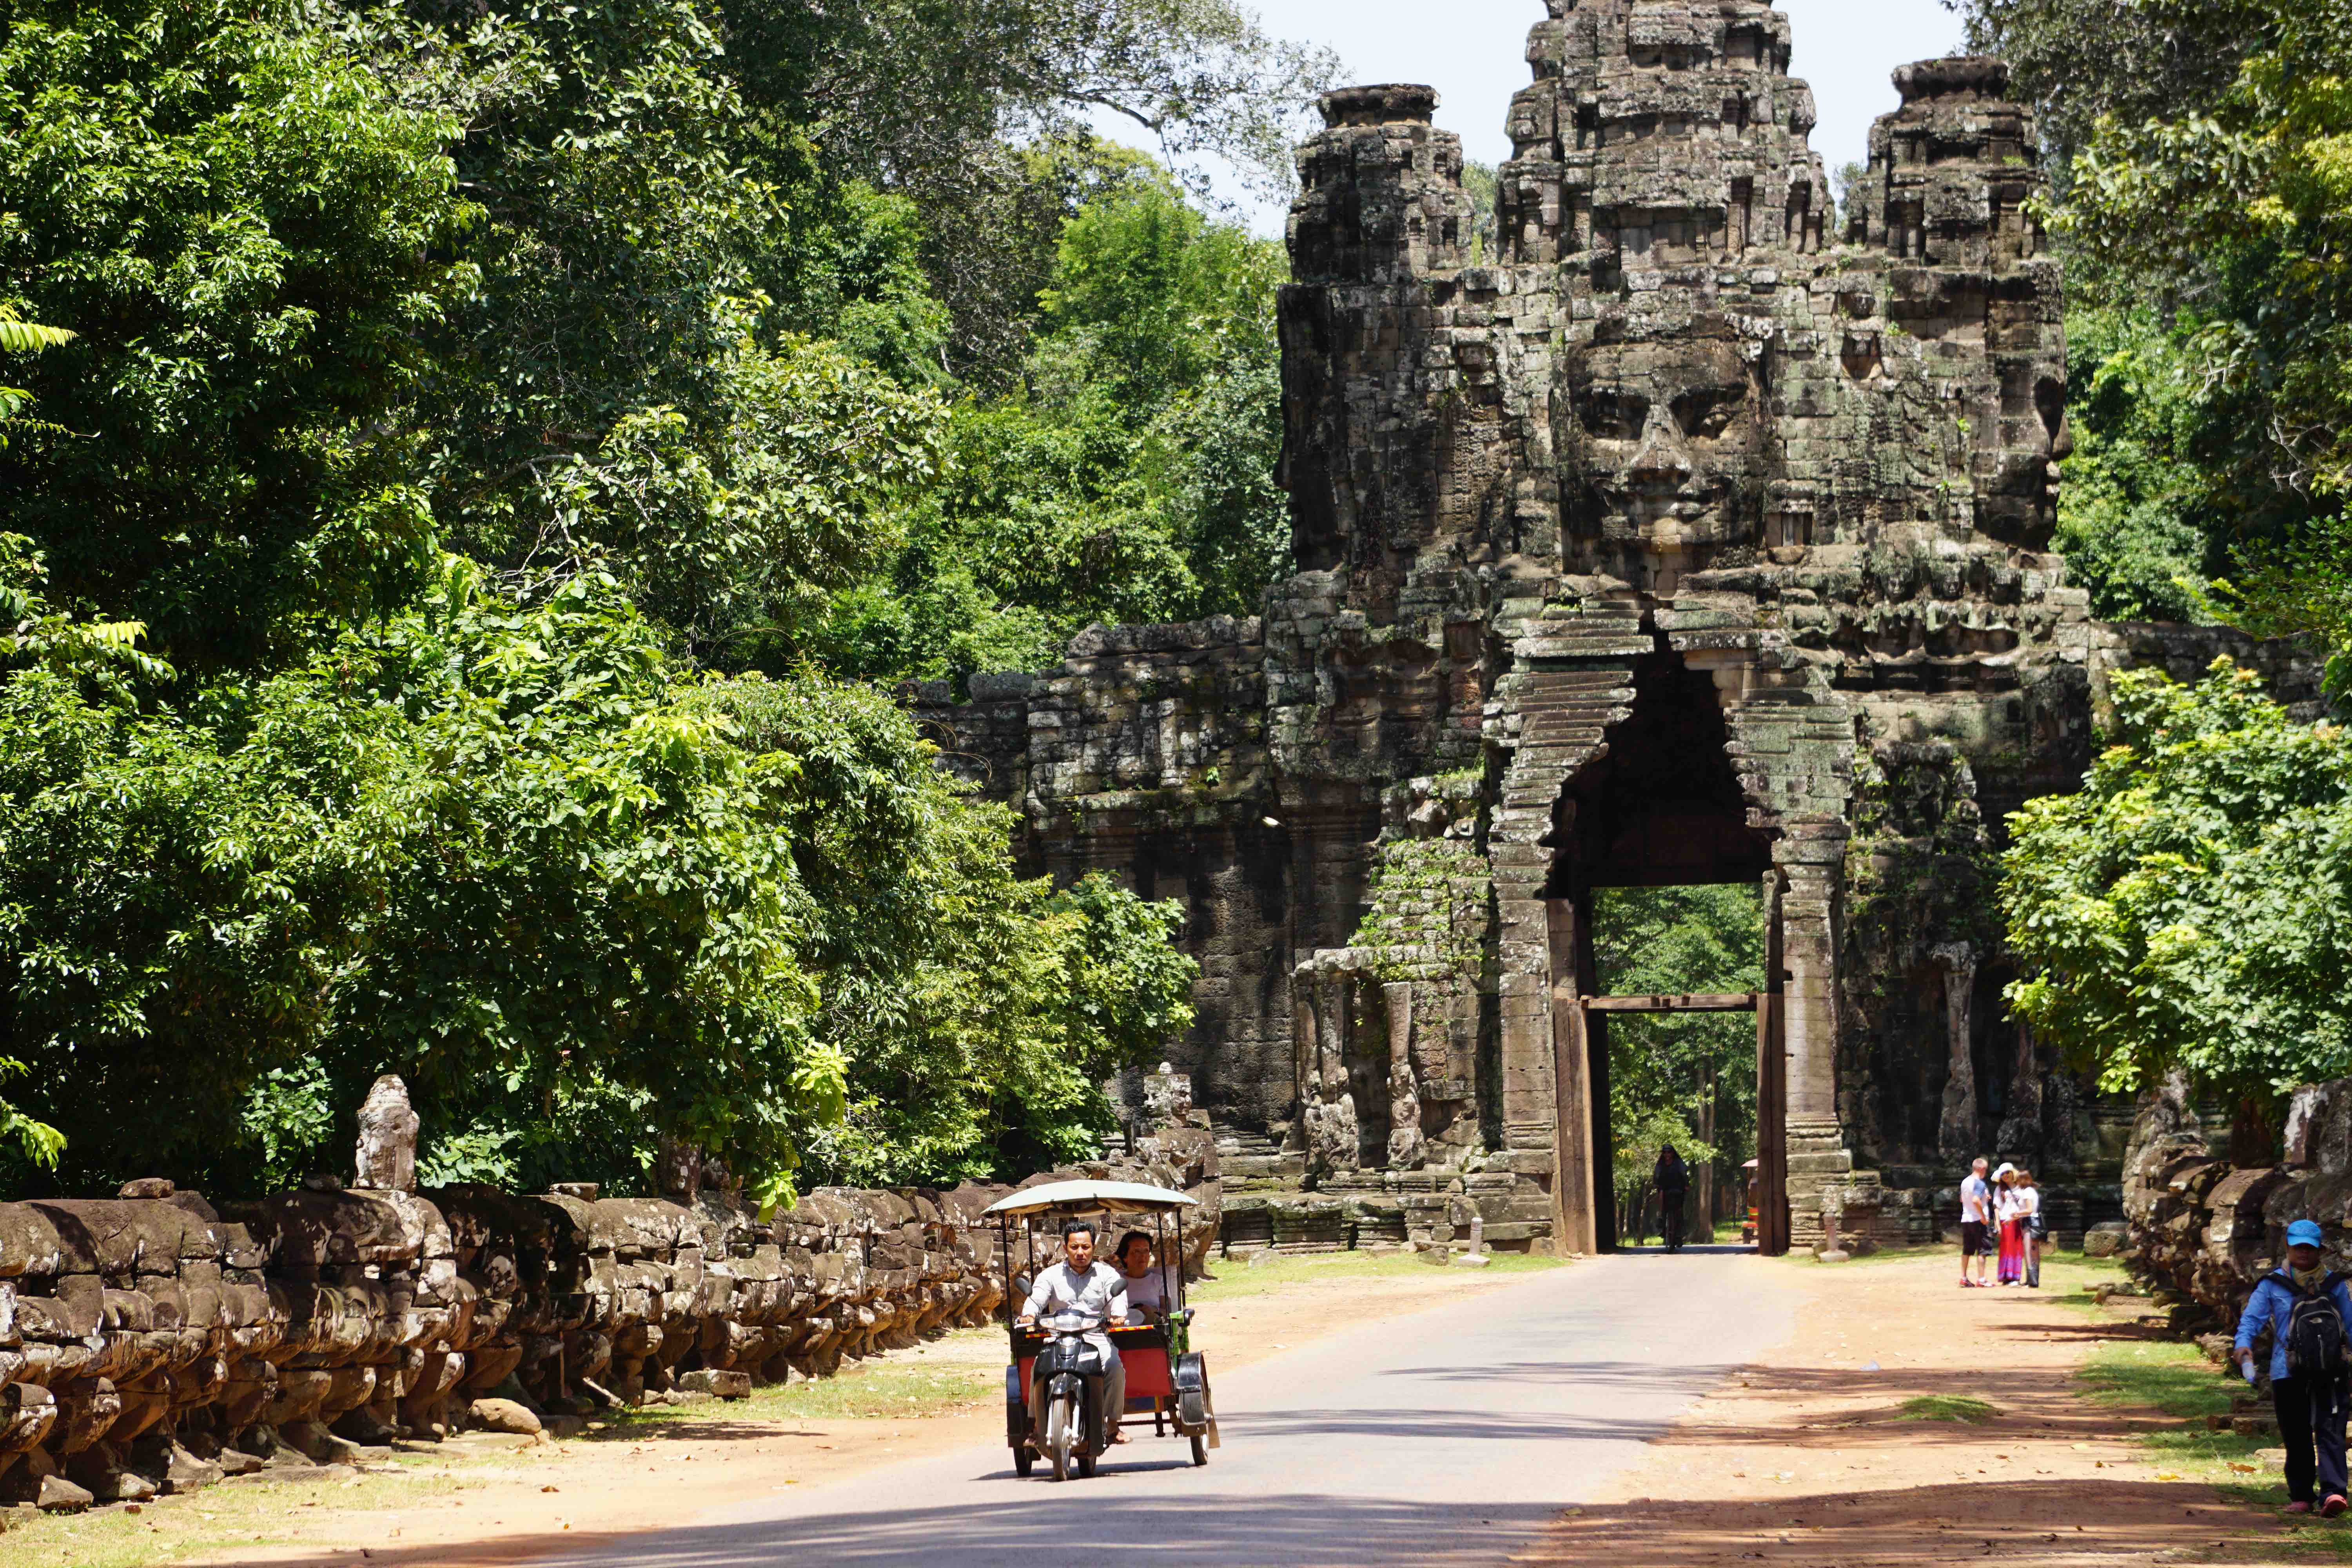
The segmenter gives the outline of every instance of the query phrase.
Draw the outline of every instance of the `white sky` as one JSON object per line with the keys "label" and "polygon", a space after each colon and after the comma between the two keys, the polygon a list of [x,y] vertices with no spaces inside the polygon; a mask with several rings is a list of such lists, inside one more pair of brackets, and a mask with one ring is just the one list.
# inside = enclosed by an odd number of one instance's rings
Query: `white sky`
{"label": "white sky", "polygon": [[[1253,0],[1271,34],[1327,45],[1341,55],[1349,83],[1407,81],[1433,84],[1442,95],[1436,122],[1463,135],[1466,156],[1498,163],[1512,152],[1503,127],[1511,95],[1531,79],[1523,52],[1528,29],[1546,14],[1542,0]],[[1865,157],[1869,122],[1897,105],[1888,75],[1898,64],[1955,52],[1960,46],[1960,19],[1936,0],[1780,0],[1790,20],[1793,47],[1791,74],[1811,82],[1821,117],[1811,142],[1830,169]],[[1280,233],[1281,213],[1253,209],[1251,226],[1265,234]]]}

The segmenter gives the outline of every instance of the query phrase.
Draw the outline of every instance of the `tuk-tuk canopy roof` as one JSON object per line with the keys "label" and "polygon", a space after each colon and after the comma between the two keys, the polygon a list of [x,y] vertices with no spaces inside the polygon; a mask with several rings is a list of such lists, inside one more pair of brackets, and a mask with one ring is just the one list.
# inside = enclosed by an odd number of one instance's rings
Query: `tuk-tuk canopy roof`
{"label": "tuk-tuk canopy roof", "polygon": [[982,1215],[1027,1215],[1056,1210],[1077,1212],[1135,1213],[1171,1212],[1182,1206],[1197,1206],[1196,1200],[1173,1190],[1143,1184],[1080,1180],[1047,1184],[1013,1192],[984,1210]]}

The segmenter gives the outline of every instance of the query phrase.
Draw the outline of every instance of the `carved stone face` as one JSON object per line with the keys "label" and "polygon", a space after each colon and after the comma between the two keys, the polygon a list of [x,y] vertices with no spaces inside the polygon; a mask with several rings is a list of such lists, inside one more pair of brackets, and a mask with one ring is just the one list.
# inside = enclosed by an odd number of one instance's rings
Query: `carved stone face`
{"label": "carved stone face", "polygon": [[1569,390],[1581,447],[1577,464],[1582,492],[1572,526],[1584,547],[1643,570],[1646,580],[1670,591],[1673,578],[1722,545],[1755,542],[1760,512],[1755,500],[1766,478],[1767,423],[1761,391],[1749,363],[1732,342],[1719,339],[1591,344],[1574,353],[1568,368]]}

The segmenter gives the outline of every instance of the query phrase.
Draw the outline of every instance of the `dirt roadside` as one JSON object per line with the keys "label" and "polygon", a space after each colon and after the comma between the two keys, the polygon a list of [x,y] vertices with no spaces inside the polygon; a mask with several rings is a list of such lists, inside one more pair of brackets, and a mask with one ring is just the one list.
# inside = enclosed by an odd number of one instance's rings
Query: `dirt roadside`
{"label": "dirt roadside", "polygon": [[[297,1480],[235,1482],[181,1498],[68,1519],[43,1519],[0,1537],[0,1564],[41,1563],[47,1568],[142,1568],[169,1563],[226,1568],[366,1563],[414,1568],[487,1568],[529,1561],[563,1545],[663,1527],[712,1508],[793,1487],[822,1485],[877,1467],[1002,1440],[1002,1332],[977,1329],[853,1367],[840,1377],[761,1394],[740,1405],[706,1405],[614,1422],[591,1437],[516,1447],[510,1439],[468,1438],[357,1474]],[[1225,1372],[1339,1331],[1525,1279],[1524,1266],[1475,1271],[1358,1254],[1282,1260],[1268,1267],[1226,1266],[1199,1299],[1194,1341]]]}
{"label": "dirt roadside", "polygon": [[[2087,1306],[2080,1265],[2047,1269],[2044,1291],[1958,1289],[1951,1258],[1938,1257],[1825,1267],[1806,1259],[1758,1265],[1800,1270],[1809,1294],[1794,1337],[1731,1384],[1706,1398],[1601,1500],[1573,1512],[1526,1562],[1647,1568],[1757,1562],[1858,1568],[1902,1568],[1966,1560],[2047,1568],[2152,1563],[2310,1561],[2275,1511],[2225,1496],[2206,1481],[2168,1469],[2134,1434],[2179,1431],[2181,1420],[2095,1401],[2077,1376],[2092,1356],[2159,1352],[2153,1324]],[[1657,1258],[1662,1289],[1671,1290],[1672,1259]]]}

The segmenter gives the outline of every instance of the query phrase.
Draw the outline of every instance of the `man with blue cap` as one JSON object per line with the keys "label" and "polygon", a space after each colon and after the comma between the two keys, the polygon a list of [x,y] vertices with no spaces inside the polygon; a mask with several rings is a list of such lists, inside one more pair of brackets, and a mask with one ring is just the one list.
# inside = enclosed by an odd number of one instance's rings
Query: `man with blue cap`
{"label": "man with blue cap", "polygon": [[2342,1273],[2323,1271],[2321,1260],[2322,1229],[2308,1218],[2294,1221],[2286,1230],[2286,1262],[2257,1283],[2237,1326],[2234,1356],[2242,1367],[2252,1366],[2253,1340],[2267,1327],[2273,1335],[2270,1368],[2276,1421],[2284,1449],[2290,1513],[2308,1513],[2314,1510],[2315,1472],[2318,1513],[2332,1518],[2346,1511],[2347,1489],[2346,1448],[2348,1378],[2352,1378],[2352,1359],[2346,1351],[2352,1335],[2352,1294]]}

